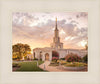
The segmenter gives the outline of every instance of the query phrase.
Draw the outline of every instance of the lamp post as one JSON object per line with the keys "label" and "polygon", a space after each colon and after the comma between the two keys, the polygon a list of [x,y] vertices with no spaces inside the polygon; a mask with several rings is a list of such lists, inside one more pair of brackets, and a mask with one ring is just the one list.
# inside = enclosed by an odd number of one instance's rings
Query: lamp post
{"label": "lamp post", "polygon": [[39,64],[37,60],[37,62],[37,67]]}
{"label": "lamp post", "polygon": [[44,65],[44,71],[45,69],[45,63]]}

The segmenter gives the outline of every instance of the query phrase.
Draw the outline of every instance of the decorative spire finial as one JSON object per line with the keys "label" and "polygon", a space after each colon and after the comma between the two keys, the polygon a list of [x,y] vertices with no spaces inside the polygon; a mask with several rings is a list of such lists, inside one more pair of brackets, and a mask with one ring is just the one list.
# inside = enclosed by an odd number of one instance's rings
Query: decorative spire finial
{"label": "decorative spire finial", "polygon": [[56,18],[56,23],[57,21],[57,16]]}
{"label": "decorative spire finial", "polygon": [[57,16],[56,18],[56,23],[55,30],[59,30],[57,28]]}

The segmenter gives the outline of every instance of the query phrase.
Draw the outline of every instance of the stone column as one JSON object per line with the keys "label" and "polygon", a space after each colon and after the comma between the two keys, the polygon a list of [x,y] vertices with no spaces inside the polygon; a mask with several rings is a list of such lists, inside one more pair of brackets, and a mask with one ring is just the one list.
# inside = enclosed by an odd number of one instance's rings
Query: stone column
{"label": "stone column", "polygon": [[37,51],[38,60],[40,60],[40,53],[41,52]]}
{"label": "stone column", "polygon": [[52,61],[52,52],[53,51],[49,52],[49,61]]}
{"label": "stone column", "polygon": [[43,51],[42,56],[42,61],[45,61],[45,53]]}

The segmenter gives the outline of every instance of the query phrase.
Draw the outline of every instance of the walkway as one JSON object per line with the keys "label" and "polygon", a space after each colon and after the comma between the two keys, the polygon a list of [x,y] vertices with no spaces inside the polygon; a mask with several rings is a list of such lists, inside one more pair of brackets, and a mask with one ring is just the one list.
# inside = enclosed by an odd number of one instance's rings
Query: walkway
{"label": "walkway", "polygon": [[[46,70],[50,72],[67,72],[65,71],[70,72],[81,72],[79,71],[72,71],[66,70],[61,66],[49,66],[50,62],[51,61],[45,61],[43,64],[39,65],[40,68],[44,70]],[[80,71],[87,71],[87,69],[83,70]]]}
{"label": "walkway", "polygon": [[44,70],[46,70],[50,72],[63,72],[64,71],[65,73],[65,70],[58,69],[61,67],[59,66],[49,66],[50,62],[51,61],[45,61],[43,64],[39,65],[40,68]]}

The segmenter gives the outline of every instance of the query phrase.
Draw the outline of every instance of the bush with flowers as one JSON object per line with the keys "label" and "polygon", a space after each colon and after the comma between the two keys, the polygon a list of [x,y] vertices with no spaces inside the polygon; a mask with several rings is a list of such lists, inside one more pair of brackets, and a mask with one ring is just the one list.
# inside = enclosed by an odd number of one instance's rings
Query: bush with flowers
{"label": "bush with flowers", "polygon": [[59,53],[55,51],[52,51],[52,61],[58,62],[57,61],[59,58]]}
{"label": "bush with flowers", "polygon": [[60,58],[56,57],[52,57],[52,60],[56,62],[58,62],[56,61]]}
{"label": "bush with flowers", "polygon": [[71,53],[69,54],[65,57],[65,60],[68,62],[80,62],[81,60],[81,58],[76,54]]}

